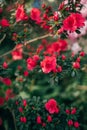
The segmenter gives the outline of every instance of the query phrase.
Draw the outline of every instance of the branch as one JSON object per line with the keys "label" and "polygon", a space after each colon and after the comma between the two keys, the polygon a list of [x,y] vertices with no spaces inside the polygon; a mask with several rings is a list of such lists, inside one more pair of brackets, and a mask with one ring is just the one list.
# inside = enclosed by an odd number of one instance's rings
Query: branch
{"label": "branch", "polygon": [[22,48],[30,43],[35,42],[35,41],[43,39],[48,37],[52,35],[50,34],[46,34],[46,35],[35,38],[25,42],[25,43],[18,48],[15,48],[1,55],[0,58],[1,58],[9,54],[13,51],[17,49],[17,50],[21,48]]}
{"label": "branch", "polygon": [[4,39],[5,39],[6,35],[5,33],[2,38],[1,40],[0,38],[0,45]]}

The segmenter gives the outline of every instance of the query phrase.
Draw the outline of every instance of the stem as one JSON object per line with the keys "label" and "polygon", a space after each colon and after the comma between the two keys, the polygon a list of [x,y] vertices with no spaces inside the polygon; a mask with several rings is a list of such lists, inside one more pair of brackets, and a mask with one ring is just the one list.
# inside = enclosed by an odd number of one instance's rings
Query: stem
{"label": "stem", "polygon": [[[30,43],[35,42],[35,41],[43,39],[48,37],[52,35],[48,34],[46,34],[46,35],[35,38],[25,42],[25,43],[18,48],[17,49],[18,49],[22,48]],[[13,48],[13,49],[1,55],[0,58],[1,58],[9,54],[13,51],[16,50],[16,48]]]}
{"label": "stem", "polygon": [[1,40],[0,38],[0,45],[4,39],[5,39],[6,35],[5,33],[2,38]]}
{"label": "stem", "polygon": [[13,119],[15,130],[17,130],[15,117],[13,110],[11,110],[8,106],[8,110],[11,112]]}

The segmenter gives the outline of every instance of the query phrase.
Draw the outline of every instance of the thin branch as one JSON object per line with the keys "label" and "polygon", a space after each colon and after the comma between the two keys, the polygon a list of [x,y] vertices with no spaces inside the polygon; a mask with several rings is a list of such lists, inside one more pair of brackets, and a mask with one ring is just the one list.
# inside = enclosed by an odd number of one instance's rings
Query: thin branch
{"label": "thin branch", "polygon": [[47,34],[42,36],[41,36],[30,40],[25,42],[25,43],[18,48],[15,48],[1,55],[0,58],[1,58],[9,54],[13,51],[17,49],[17,50],[21,48],[22,48],[30,43],[35,42],[35,41],[43,39],[48,37],[52,35],[48,34]]}
{"label": "thin branch", "polygon": [[2,38],[1,40],[0,38],[0,45],[4,39],[5,39],[6,35],[5,33]]}

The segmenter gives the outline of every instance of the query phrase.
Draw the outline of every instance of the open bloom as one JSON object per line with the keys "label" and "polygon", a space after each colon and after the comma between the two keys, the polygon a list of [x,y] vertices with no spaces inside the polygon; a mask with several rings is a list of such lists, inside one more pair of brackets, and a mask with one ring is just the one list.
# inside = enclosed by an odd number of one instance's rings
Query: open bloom
{"label": "open bloom", "polygon": [[30,13],[30,18],[36,22],[39,23],[41,22],[41,17],[40,19],[41,11],[40,10],[36,8],[32,8],[31,12]]}
{"label": "open bloom", "polygon": [[49,57],[51,56],[46,56],[44,60],[42,61],[41,62],[41,66],[42,70],[44,73],[48,73],[52,71],[56,70],[56,57],[53,56]]}
{"label": "open bloom", "polygon": [[16,23],[17,22],[24,20],[27,20],[28,18],[28,17],[25,12],[24,9],[23,5],[19,5],[16,11],[16,16],[15,14],[16,19]]}
{"label": "open bloom", "polygon": [[77,13],[73,13],[69,15],[63,22],[63,26],[64,30],[72,32],[76,31],[77,29],[84,26],[85,18],[81,15],[83,14]]}
{"label": "open bloom", "polygon": [[45,108],[50,114],[59,113],[59,108],[58,108],[56,100],[52,99],[51,99],[45,104]]}

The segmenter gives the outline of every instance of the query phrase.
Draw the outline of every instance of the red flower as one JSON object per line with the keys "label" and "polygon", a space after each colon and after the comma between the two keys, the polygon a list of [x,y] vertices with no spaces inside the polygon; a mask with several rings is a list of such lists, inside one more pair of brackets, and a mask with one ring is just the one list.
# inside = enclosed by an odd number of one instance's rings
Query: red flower
{"label": "red flower", "polygon": [[0,105],[1,107],[4,103],[5,99],[2,97],[0,97]]}
{"label": "red flower", "polygon": [[21,107],[18,108],[18,109],[21,114],[23,112],[23,108]]}
{"label": "red flower", "polygon": [[32,70],[36,67],[37,63],[36,65],[36,61],[33,60],[35,59],[29,58],[27,60],[27,68],[28,70]]}
{"label": "red flower", "polygon": [[72,126],[73,125],[73,121],[72,120],[68,120],[68,126]]}
{"label": "red flower", "polygon": [[3,66],[4,69],[7,69],[8,67],[8,65],[5,61],[2,66]]}
{"label": "red flower", "polygon": [[36,124],[41,124],[42,123],[41,118],[41,116],[37,116],[36,122],[38,123]]}
{"label": "red flower", "polygon": [[63,22],[63,26],[64,30],[73,32],[77,29],[77,25],[75,17],[71,14],[71,15],[66,18]]}
{"label": "red flower", "polygon": [[84,25],[85,19],[82,15],[83,14],[77,13],[73,13],[73,15],[72,13],[73,17],[75,17],[77,27],[79,28],[84,26],[85,24]]}
{"label": "red flower", "polygon": [[20,117],[20,121],[24,123],[28,122],[27,121],[26,117]]}
{"label": "red flower", "polygon": [[13,98],[15,96],[12,89],[7,89],[5,93],[6,95],[5,94],[5,99],[8,100],[11,98]]}
{"label": "red flower", "polygon": [[31,12],[30,13],[30,18],[35,21],[37,22],[41,22],[41,17],[40,19],[41,11],[40,10],[36,8],[32,8]]}
{"label": "red flower", "polygon": [[81,53],[80,51],[80,56],[84,57],[85,56],[85,52],[83,50]]}
{"label": "red flower", "polygon": [[9,27],[10,26],[9,21],[5,18],[3,18],[0,22],[1,26],[4,27]]}
{"label": "red flower", "polygon": [[48,73],[55,70],[56,68],[56,57],[51,56],[50,58],[50,56],[46,56],[44,60],[41,62],[41,66],[42,70],[44,73]]}
{"label": "red flower", "polygon": [[64,30],[74,32],[76,29],[84,26],[85,19],[82,15],[82,14],[77,13],[73,13],[69,15],[63,22],[63,26]]}
{"label": "red flower", "polygon": [[76,114],[76,110],[77,112],[76,108],[73,108],[71,112],[71,114]]}
{"label": "red flower", "polygon": [[27,70],[24,71],[24,75],[26,78],[29,74]]}
{"label": "red flower", "polygon": [[8,78],[3,78],[2,81],[5,85],[10,86],[12,83],[10,79]]}
{"label": "red flower", "polygon": [[47,117],[47,120],[48,122],[52,122],[52,118],[49,114]]}
{"label": "red flower", "polygon": [[23,106],[26,107],[27,106],[27,102],[24,98],[23,102]]}
{"label": "red flower", "polygon": [[46,123],[43,122],[42,125],[44,128],[46,125]]}
{"label": "red flower", "polygon": [[66,113],[69,114],[70,114],[70,110],[68,109],[66,109]]}
{"label": "red flower", "polygon": [[50,99],[45,105],[45,108],[50,114],[59,113],[59,108],[57,107],[57,103],[54,99]]}
{"label": "red flower", "polygon": [[78,69],[80,68],[80,63],[76,61],[77,62],[73,62],[73,68]]}
{"label": "red flower", "polygon": [[22,21],[23,20],[27,20],[28,18],[28,17],[25,12],[24,9],[23,5],[19,5],[16,11],[16,22]]}
{"label": "red flower", "polygon": [[12,55],[13,60],[21,60],[23,57],[22,53],[23,49],[21,48],[22,46],[22,44],[17,44],[15,48],[17,48],[11,53]]}
{"label": "red flower", "polygon": [[62,72],[62,67],[58,65],[57,69],[57,73],[58,71],[59,73]]}
{"label": "red flower", "polygon": [[75,122],[74,123],[74,127],[77,128],[80,126],[79,122],[77,121]]}

